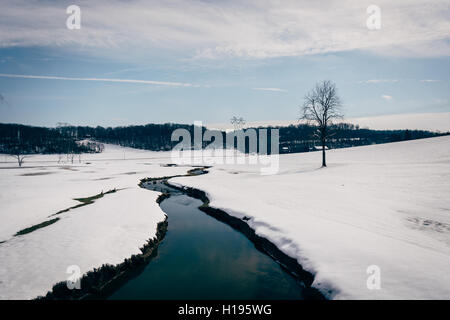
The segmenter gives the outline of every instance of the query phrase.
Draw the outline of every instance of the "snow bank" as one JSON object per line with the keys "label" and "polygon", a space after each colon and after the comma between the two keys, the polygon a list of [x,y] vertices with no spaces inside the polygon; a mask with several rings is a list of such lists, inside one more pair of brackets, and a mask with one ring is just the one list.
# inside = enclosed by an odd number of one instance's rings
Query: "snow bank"
{"label": "snow bank", "polygon": [[[187,167],[163,167],[162,165],[170,163],[170,152],[154,152],[121,147],[113,145],[105,145],[105,151],[99,154],[82,154],[80,163],[78,157],[74,158],[74,163],[57,163],[58,155],[36,155],[27,157],[23,167],[19,168],[13,158],[2,155],[0,159],[5,159],[9,162],[0,162],[0,242],[9,239],[18,231],[36,224],[40,223],[52,214],[81,203],[73,199],[89,197],[116,188],[137,188],[140,179],[151,176],[161,176],[186,173]],[[105,196],[102,201],[109,197]]]}
{"label": "snow bank", "polygon": [[159,209],[155,201],[158,194],[148,192],[142,189],[126,189],[108,196],[108,198],[90,205],[79,208],[61,216],[61,220],[50,226],[40,229],[21,237],[15,237],[0,246],[0,255],[2,259],[0,270],[0,278],[2,282],[0,293],[0,299],[29,299],[46,293],[57,282],[66,280],[71,273],[66,273],[68,266],[77,265],[83,273],[100,266],[104,263],[117,264],[134,254],[140,253],[139,248],[155,235],[156,226],[158,222],[164,220],[164,215]]}
{"label": "snow bank", "polygon": [[[141,178],[187,173],[188,167],[164,167],[170,160],[170,153],[145,151],[106,145],[105,151],[100,154],[81,155],[81,163],[76,156],[74,163],[57,164],[58,155],[36,155],[27,158],[23,168],[18,168],[11,158],[4,157],[8,162],[0,163],[0,243],[0,262],[0,299],[29,299],[46,293],[57,282],[66,280],[71,274],[66,273],[68,267],[72,265],[80,266],[82,274],[105,263],[116,264],[137,253],[147,240],[155,236],[157,223],[163,220],[165,216],[156,202],[157,193],[137,187]],[[73,199],[93,196],[117,188],[115,193],[106,194],[92,204],[67,211],[56,216],[61,219],[53,224],[21,236],[13,236],[16,232],[54,218],[48,216],[81,203]]]}
{"label": "snow bank", "polygon": [[[450,299],[450,191],[450,136],[429,139],[327,151],[329,168],[320,168],[321,152],[280,155],[280,171],[277,175],[261,176],[258,167],[247,165],[222,165],[211,168],[209,174],[203,176],[175,178],[173,182],[198,188],[207,192],[211,200],[210,206],[220,208],[237,217],[253,217],[249,222],[258,234],[271,240],[285,253],[295,258],[305,267],[316,275],[314,285],[334,299]],[[367,270],[370,265],[378,265],[380,272],[381,288],[370,290],[367,285],[368,275]]]}

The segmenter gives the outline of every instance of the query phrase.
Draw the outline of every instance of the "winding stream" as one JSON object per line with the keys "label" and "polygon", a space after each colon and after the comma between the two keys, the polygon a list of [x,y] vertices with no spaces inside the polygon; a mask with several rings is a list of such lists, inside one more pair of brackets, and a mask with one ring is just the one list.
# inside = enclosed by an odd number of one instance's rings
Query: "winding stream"
{"label": "winding stream", "polygon": [[169,226],[166,236],[159,247],[157,256],[137,275],[118,288],[110,295],[108,299],[264,299],[302,299],[302,288],[295,278],[288,273],[270,257],[255,248],[254,244],[243,235],[226,224],[214,219],[198,209],[202,202],[164,184],[164,180],[145,182],[143,187],[152,190],[167,193],[171,195],[160,203],[162,210],[167,214]]}

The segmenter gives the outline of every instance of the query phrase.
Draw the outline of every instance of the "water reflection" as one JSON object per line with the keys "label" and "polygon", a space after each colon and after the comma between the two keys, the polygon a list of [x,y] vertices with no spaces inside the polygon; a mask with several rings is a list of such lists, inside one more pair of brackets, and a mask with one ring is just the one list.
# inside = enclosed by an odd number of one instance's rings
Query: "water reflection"
{"label": "water reflection", "polygon": [[[301,288],[293,277],[282,270],[280,266],[269,257],[255,249],[254,245],[244,236],[227,225],[218,221],[202,212],[198,208],[201,204],[201,200],[193,199],[179,192],[160,203],[161,207],[168,216],[169,227],[165,238],[159,248],[157,257],[149,263],[141,274],[126,283],[110,296],[110,299],[302,299]],[[165,191],[160,182],[147,186],[158,191]]]}

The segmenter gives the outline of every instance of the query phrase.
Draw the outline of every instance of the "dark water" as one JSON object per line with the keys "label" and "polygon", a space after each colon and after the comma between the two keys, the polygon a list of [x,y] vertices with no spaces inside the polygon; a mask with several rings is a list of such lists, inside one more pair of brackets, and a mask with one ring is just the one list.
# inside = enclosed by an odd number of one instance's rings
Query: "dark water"
{"label": "dark water", "polygon": [[[111,295],[109,299],[265,299],[302,299],[301,288],[293,277],[288,274],[273,260],[256,249],[252,243],[244,236],[227,225],[214,219],[197,209],[202,202],[175,191],[175,194],[161,203],[161,207],[168,216],[168,231],[158,250],[158,255],[149,263],[141,274],[127,282]],[[166,188],[158,183],[148,188],[159,190]]]}

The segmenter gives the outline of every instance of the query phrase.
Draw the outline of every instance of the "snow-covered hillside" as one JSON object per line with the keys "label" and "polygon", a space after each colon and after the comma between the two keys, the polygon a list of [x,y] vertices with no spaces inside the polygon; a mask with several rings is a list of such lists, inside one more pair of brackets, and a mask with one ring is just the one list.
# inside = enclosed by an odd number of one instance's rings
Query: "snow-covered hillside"
{"label": "snow-covered hillside", "polygon": [[[66,280],[71,274],[66,273],[68,267],[72,265],[80,266],[82,274],[105,263],[118,264],[133,254],[140,253],[139,248],[155,235],[157,223],[166,217],[156,202],[157,193],[138,187],[139,179],[147,177],[183,174],[190,168],[182,167],[165,167],[160,165],[170,162],[170,153],[143,151],[106,145],[104,153],[81,155],[81,163],[76,156],[74,163],[57,164],[58,155],[39,155],[27,157],[23,168],[19,168],[12,157],[0,156],[0,161],[5,159],[9,162],[0,162],[0,243],[0,274],[0,299],[26,299],[45,294],[57,282]],[[57,212],[79,204],[75,199],[94,196],[112,189],[117,189],[115,193],[106,194],[91,204],[50,217]],[[57,217],[61,218],[55,223],[21,236],[13,236],[16,232],[49,220]]]}
{"label": "snow-covered hillside", "polygon": [[[450,136],[429,139],[327,151],[329,168],[321,169],[321,152],[280,155],[280,172],[275,175],[260,175],[260,166],[244,165],[215,165],[207,175],[175,178],[172,182],[195,187],[206,191],[211,199],[211,206],[221,208],[233,215],[251,217],[249,224],[261,235],[270,239],[282,250],[316,275],[314,285],[326,293],[331,290],[330,297],[340,299],[450,298],[450,189]],[[31,298],[44,294],[57,282],[68,279],[67,266],[78,265],[83,273],[106,263],[115,264],[136,253],[146,240],[154,236],[157,222],[164,220],[164,214],[156,203],[157,193],[138,188],[140,178],[184,174],[189,167],[166,167],[161,165],[173,162],[170,153],[143,151],[107,145],[104,153],[84,155],[72,163],[58,164],[56,155],[29,156],[20,169],[11,157],[0,156],[0,299]],[[91,204],[61,213],[56,223],[20,236],[13,236],[16,232],[51,219],[50,215],[81,203],[73,199],[94,196],[112,189],[118,190],[103,196]],[[373,265],[379,266],[382,288],[371,290],[367,286],[367,268]]]}
{"label": "snow-covered hillside", "polygon": [[[328,168],[320,169],[321,157],[320,152],[284,155],[280,156],[280,171],[277,175],[267,176],[260,175],[259,168],[247,165],[220,165],[210,169],[210,173],[204,176],[175,178],[170,181],[206,190],[211,200],[211,206],[223,209],[232,215],[252,217],[249,222],[257,233],[270,239],[284,252],[298,259],[299,263],[316,274],[314,285],[326,293],[331,289],[331,297],[339,299],[353,298],[362,299],[450,299],[450,136],[429,139],[328,151]],[[368,267],[376,264],[380,271],[381,289],[371,289],[367,287]]]}

